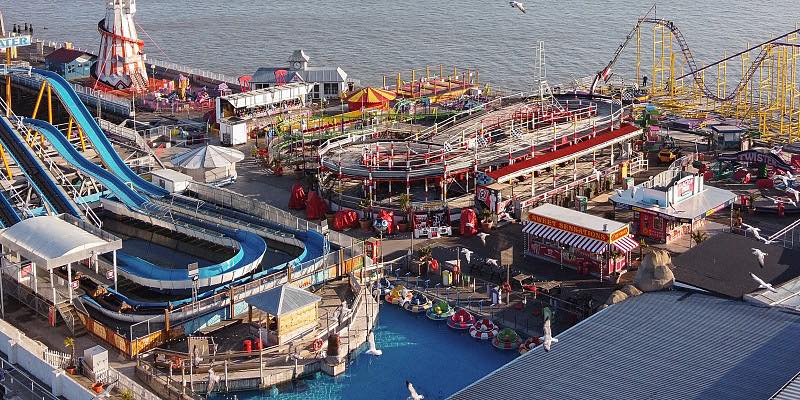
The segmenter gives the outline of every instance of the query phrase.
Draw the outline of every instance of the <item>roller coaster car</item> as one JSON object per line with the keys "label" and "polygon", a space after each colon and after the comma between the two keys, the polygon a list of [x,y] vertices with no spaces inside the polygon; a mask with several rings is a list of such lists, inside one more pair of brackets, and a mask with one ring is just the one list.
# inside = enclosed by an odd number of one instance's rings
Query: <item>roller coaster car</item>
{"label": "roller coaster car", "polygon": [[661,146],[658,152],[658,157],[660,162],[665,163],[670,163],[677,159],[679,155],[680,150],[678,148],[670,146]]}

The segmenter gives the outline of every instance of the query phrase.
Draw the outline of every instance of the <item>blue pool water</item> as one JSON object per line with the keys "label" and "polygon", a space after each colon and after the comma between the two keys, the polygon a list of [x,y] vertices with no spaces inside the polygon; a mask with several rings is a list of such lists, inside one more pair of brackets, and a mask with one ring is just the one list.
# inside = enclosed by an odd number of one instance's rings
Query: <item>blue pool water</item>
{"label": "blue pool water", "polygon": [[[346,373],[335,378],[320,374],[312,378],[303,380],[293,388],[289,386],[276,391],[244,392],[236,393],[236,400],[268,399],[273,400],[312,400],[345,399],[351,400],[404,399],[408,396],[404,380],[409,380],[426,399],[443,399],[513,359],[519,354],[515,351],[502,351],[495,348],[487,341],[478,341],[470,337],[467,332],[453,330],[447,327],[444,321],[431,321],[422,314],[412,314],[394,305],[384,303],[381,307],[378,325],[375,330],[376,347],[384,351],[381,357],[360,354],[348,367]],[[234,399],[234,393],[215,396],[213,400]]]}

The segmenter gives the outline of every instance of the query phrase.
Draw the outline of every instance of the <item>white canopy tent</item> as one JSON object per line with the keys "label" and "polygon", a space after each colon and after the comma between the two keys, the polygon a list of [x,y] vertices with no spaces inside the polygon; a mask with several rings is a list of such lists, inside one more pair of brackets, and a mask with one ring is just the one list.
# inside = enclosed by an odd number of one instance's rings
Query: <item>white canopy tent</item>
{"label": "white canopy tent", "polygon": [[195,180],[201,182],[211,183],[229,180],[235,180],[237,176],[235,166],[236,163],[243,160],[245,156],[242,152],[235,149],[211,145],[206,145],[188,151],[172,158],[171,163],[182,170],[182,172],[190,176]]}

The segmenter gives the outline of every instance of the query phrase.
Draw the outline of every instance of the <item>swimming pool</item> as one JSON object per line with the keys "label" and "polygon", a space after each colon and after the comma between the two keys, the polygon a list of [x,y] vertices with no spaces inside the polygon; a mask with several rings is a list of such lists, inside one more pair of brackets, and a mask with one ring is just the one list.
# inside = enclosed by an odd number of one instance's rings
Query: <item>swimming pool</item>
{"label": "swimming pool", "polygon": [[293,387],[288,385],[277,390],[257,391],[222,394],[211,397],[216,400],[256,400],[260,399],[281,400],[322,400],[345,399],[350,400],[405,399],[408,395],[405,385],[406,378],[412,382],[419,393],[427,399],[443,399],[513,359],[519,354],[515,351],[502,351],[495,348],[487,341],[477,341],[463,331],[455,331],[447,327],[444,321],[431,321],[422,314],[412,314],[394,305],[384,303],[381,308],[378,324],[375,330],[376,348],[383,350],[383,356],[376,357],[361,353],[348,367],[346,373],[335,378],[322,374],[301,381]]}

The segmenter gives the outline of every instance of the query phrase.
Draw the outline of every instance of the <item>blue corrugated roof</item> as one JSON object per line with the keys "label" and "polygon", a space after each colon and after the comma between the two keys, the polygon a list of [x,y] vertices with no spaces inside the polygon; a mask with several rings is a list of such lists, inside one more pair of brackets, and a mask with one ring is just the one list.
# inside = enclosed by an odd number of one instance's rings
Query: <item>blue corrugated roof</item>
{"label": "blue corrugated roof", "polygon": [[725,299],[699,294],[674,291],[644,294],[608,308],[559,335],[551,351],[546,353],[539,347],[511,362],[452,396],[451,399],[595,399],[714,399],[737,400],[767,399],[775,393],[800,370],[800,316],[773,309],[755,307],[742,301]]}

